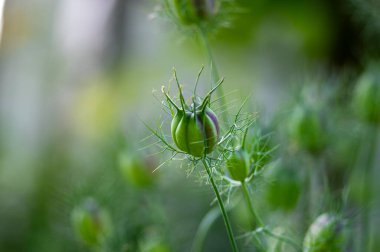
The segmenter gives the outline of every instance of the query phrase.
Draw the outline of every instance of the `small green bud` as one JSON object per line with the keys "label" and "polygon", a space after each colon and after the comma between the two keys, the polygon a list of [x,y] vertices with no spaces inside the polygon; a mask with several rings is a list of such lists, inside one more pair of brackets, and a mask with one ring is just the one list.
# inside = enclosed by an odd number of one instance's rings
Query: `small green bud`
{"label": "small green bud", "polygon": [[240,149],[233,151],[226,161],[226,165],[228,172],[232,179],[242,182],[249,176],[250,168],[250,157],[248,153],[243,149]]}
{"label": "small green bud", "polygon": [[323,146],[324,142],[322,131],[321,121],[318,114],[313,110],[307,108],[303,106],[297,106],[291,115],[289,121],[288,130],[289,128],[289,134],[292,139],[298,146],[307,150],[314,153],[319,152]]}
{"label": "small green bud", "polygon": [[325,251],[334,252],[338,252],[343,251],[343,243],[344,237],[342,220],[334,214],[325,213],[319,216],[312,224],[309,228],[304,239],[303,250],[305,252],[327,252]]}
{"label": "small green bud", "polygon": [[87,198],[83,204],[74,208],[71,215],[71,219],[74,230],[78,238],[84,243],[90,246],[94,246],[99,245],[110,235],[112,228],[111,219],[107,211],[99,207],[96,201],[92,198]]}
{"label": "small green bud", "polygon": [[128,152],[124,152],[119,155],[119,167],[122,174],[125,180],[129,183],[137,187],[148,187],[152,185],[154,181],[153,167],[152,160],[145,160],[140,157],[136,154]]}
{"label": "small green bud", "polygon": [[380,123],[380,80],[375,78],[373,75],[367,74],[362,76],[357,85],[354,91],[354,101],[353,99],[355,109],[357,114],[364,120],[371,123]]}

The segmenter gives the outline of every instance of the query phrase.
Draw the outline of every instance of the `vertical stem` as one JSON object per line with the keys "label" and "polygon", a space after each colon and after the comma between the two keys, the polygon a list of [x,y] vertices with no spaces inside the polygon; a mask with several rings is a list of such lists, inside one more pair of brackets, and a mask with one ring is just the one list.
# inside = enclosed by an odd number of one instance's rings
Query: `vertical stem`
{"label": "vertical stem", "polygon": [[[214,58],[211,49],[207,35],[205,31],[200,27],[198,27],[198,32],[201,42],[202,45],[206,52],[209,61],[211,65],[212,82],[212,86],[213,88],[220,79],[220,77],[218,69]],[[222,113],[223,121],[227,122],[228,124],[229,120],[228,111],[226,107],[226,102],[224,94],[223,88],[221,85],[217,90],[220,101],[220,105],[227,110],[226,111],[225,113]]]}
{"label": "vertical stem", "polygon": [[235,240],[230,222],[227,213],[225,209],[224,204],[214,180],[209,166],[206,161],[203,157],[202,161],[207,173],[213,189],[218,201],[219,205],[223,218],[227,231],[233,252],[237,252],[238,250],[237,244]]}

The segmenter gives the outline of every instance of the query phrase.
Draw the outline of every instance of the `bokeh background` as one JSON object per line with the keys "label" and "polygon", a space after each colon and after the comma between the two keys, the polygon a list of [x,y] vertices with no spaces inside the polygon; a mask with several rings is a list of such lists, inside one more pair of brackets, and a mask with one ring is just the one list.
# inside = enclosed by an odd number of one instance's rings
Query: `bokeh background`
{"label": "bokeh background", "polygon": [[[190,251],[198,225],[209,209],[213,196],[208,185],[201,184],[196,171],[190,175],[181,161],[174,161],[155,172],[141,175],[147,186],[127,180],[119,168],[123,163],[120,153],[135,153],[152,170],[165,160],[164,154],[154,155],[142,139],[150,134],[142,122],[154,125],[160,120],[159,89],[171,79],[172,68],[176,67],[180,77],[191,88],[199,68],[205,64],[206,70],[201,80],[201,89],[208,90],[210,83],[208,61],[197,40],[177,30],[175,26],[154,12],[157,3],[153,1],[111,0],[9,0],[5,3],[3,36],[0,49],[0,251],[91,251],[75,234],[71,220],[72,209],[90,197],[96,200],[109,214],[112,221],[112,235],[107,251]],[[379,221],[376,194],[378,187],[380,149],[378,124],[363,122],[351,106],[352,93],[360,76],[369,70],[379,73],[380,39],[380,3],[375,0],[287,0],[279,1],[257,0],[236,0],[238,10],[233,16],[230,26],[213,34],[211,42],[221,73],[225,78],[224,89],[231,93],[232,106],[238,106],[247,94],[251,95],[248,107],[258,113],[258,125],[274,135],[270,140],[279,147],[270,164],[289,167],[290,174],[279,175],[287,189],[269,188],[269,179],[256,186],[261,212],[271,224],[290,226],[294,236],[301,240],[306,228],[313,220],[302,216],[304,202],[309,198],[304,193],[305,171],[323,167],[329,178],[331,193],[322,197],[317,195],[312,218],[326,211],[335,210],[355,222],[347,227],[355,236],[376,248],[380,233],[375,227]],[[326,141],[323,154],[317,156],[298,149],[287,132],[289,118],[297,105],[305,102],[316,109],[321,118]],[[211,229],[205,242],[205,251],[230,251],[222,220],[218,219]],[[372,238],[368,242],[356,222],[367,205],[371,205]],[[237,231],[246,231],[244,205],[231,212]],[[359,251],[357,242],[348,239],[345,251]],[[374,167],[373,183],[369,183],[364,171],[369,166]],[[366,194],[362,194],[363,184],[373,184]],[[242,241],[247,251],[255,251]],[[276,193],[289,190],[285,196]],[[268,189],[274,194],[267,199]],[[290,195],[289,200],[277,200]]]}

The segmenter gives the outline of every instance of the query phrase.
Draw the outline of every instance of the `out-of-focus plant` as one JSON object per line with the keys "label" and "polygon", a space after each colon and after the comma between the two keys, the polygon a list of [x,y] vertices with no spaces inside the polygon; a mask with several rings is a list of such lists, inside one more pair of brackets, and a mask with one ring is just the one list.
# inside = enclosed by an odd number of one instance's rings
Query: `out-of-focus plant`
{"label": "out-of-focus plant", "polygon": [[72,223],[74,230],[77,235],[78,239],[87,245],[91,247],[101,247],[112,232],[112,225],[111,218],[109,214],[106,210],[99,206],[96,200],[92,198],[87,198],[82,204],[74,208],[71,215]]}
{"label": "out-of-focus plant", "polygon": [[322,252],[326,251],[337,252],[343,251],[344,231],[344,225],[343,221],[340,217],[335,214],[326,213],[319,216],[312,224],[309,228],[304,240],[303,249],[304,252]]}
{"label": "out-of-focus plant", "polygon": [[211,32],[227,26],[230,24],[231,14],[234,10],[237,2],[226,0],[199,0],[195,1],[191,0],[160,0],[160,14],[165,17],[167,17],[176,24],[179,29],[188,32],[193,32],[200,29],[203,32]]}
{"label": "out-of-focus plant", "polygon": [[306,105],[298,105],[294,110],[289,119],[289,132],[291,139],[299,148],[304,149],[312,153],[316,153],[320,151],[323,146],[324,142],[324,138],[323,131],[319,114],[314,109],[310,108]]}
{"label": "out-of-focus plant", "polygon": [[127,151],[125,150],[119,154],[119,167],[124,179],[129,183],[135,186],[143,188],[153,185],[155,178],[157,174],[152,172],[156,166],[153,158],[143,158],[139,155],[131,151]]}

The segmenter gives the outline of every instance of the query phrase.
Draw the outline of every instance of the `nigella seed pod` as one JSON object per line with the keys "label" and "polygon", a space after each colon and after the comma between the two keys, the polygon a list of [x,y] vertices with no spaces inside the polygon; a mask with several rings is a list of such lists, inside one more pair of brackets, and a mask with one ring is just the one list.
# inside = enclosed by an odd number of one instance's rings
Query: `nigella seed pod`
{"label": "nigella seed pod", "polygon": [[162,90],[172,111],[173,116],[171,124],[171,133],[173,141],[178,149],[194,157],[202,157],[212,152],[216,148],[220,133],[220,128],[218,118],[209,106],[212,93],[221,85],[222,81],[208,93],[201,103],[196,102],[195,91],[194,92],[193,103],[189,106],[185,105],[185,100],[175,72],[174,72],[178,88],[180,93],[179,96],[181,104],[179,108],[162,86]]}
{"label": "nigella seed pod", "polygon": [[226,166],[230,176],[233,179],[242,182],[248,177],[250,169],[250,157],[248,153],[243,149],[240,149],[233,151],[226,161]]}
{"label": "nigella seed pod", "polygon": [[195,109],[195,112],[190,110],[186,111],[178,110],[171,123],[171,130],[173,141],[179,149],[195,157],[200,157],[213,151],[217,143],[219,136],[219,125],[218,120],[214,112],[209,107],[202,110]]}
{"label": "nigella seed pod", "polygon": [[338,252],[343,251],[343,246],[344,237],[342,220],[334,214],[325,213],[319,216],[312,224],[309,228],[307,232],[304,240],[303,249],[304,252],[326,252],[324,251]]}
{"label": "nigella seed pod", "polygon": [[99,245],[110,235],[112,228],[111,219],[107,211],[101,208],[96,201],[92,198],[87,198],[83,204],[78,206],[74,208],[71,215],[71,219],[74,230],[77,236],[81,241],[89,246],[94,246]]}

